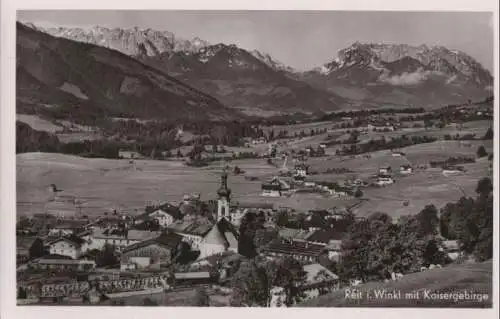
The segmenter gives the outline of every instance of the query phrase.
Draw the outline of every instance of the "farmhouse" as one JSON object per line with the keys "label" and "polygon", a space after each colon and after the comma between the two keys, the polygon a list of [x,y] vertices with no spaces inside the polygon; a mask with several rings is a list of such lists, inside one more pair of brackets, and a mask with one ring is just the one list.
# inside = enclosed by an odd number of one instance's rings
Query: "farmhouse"
{"label": "farmhouse", "polygon": [[338,232],[332,229],[325,230],[321,229],[322,230],[317,230],[312,233],[307,239],[308,242],[317,245],[325,246],[325,247],[329,245],[333,242],[341,242],[342,238],[346,235],[342,232]]}
{"label": "farmhouse", "polygon": [[273,259],[277,257],[291,257],[299,261],[312,262],[319,262],[319,258],[325,252],[324,246],[318,245],[310,244],[306,242],[299,242],[295,241],[291,243],[283,241],[269,244],[268,246],[262,249],[262,254],[268,258]]}
{"label": "farmhouse", "polygon": [[459,166],[444,166],[442,170],[442,174],[446,176],[449,175],[458,174],[464,172],[464,168]]}
{"label": "farmhouse", "polygon": [[400,157],[405,156],[405,153],[401,152],[392,152],[392,156],[395,157]]}
{"label": "farmhouse", "polygon": [[445,240],[443,243],[443,244],[450,259],[455,260],[460,256],[460,247],[458,241],[454,240]]}
{"label": "farmhouse", "polygon": [[351,191],[349,188],[345,187],[340,187],[335,187],[334,188],[329,190],[331,195],[334,197],[346,199],[352,198]]}
{"label": "farmhouse", "polygon": [[118,153],[119,158],[126,159],[139,159],[143,157],[139,152],[132,151],[126,150],[119,150],[119,155]]}
{"label": "farmhouse", "polygon": [[132,245],[144,240],[155,238],[161,234],[161,232],[157,231],[140,230],[132,229],[128,230],[116,229],[98,229],[100,228],[94,230],[92,234],[89,238],[89,242],[84,246],[84,251],[89,250],[96,249],[101,250],[106,245],[113,245],[119,251],[130,245]]}
{"label": "farmhouse", "polygon": [[149,220],[153,220],[157,222],[161,227],[167,227],[171,225],[175,220],[180,218],[180,212],[178,208],[170,204],[166,204],[159,207],[153,208],[147,208],[145,213],[138,216],[134,221],[135,225],[136,224]]}
{"label": "farmhouse", "polygon": [[53,241],[48,244],[50,254],[55,255],[67,256],[73,259],[78,259],[82,253],[82,245],[83,241],[75,236],[70,237],[65,237],[57,239]]}
{"label": "farmhouse", "polygon": [[282,196],[284,192],[286,192],[290,190],[290,185],[286,182],[282,180],[277,177],[275,177],[272,179],[262,184],[261,188],[262,192],[262,196],[276,197],[280,197]]}
{"label": "farmhouse", "polygon": [[379,170],[379,174],[384,175],[388,175],[392,173],[392,170],[390,166],[386,166],[384,167],[380,167]]}
{"label": "farmhouse", "polygon": [[379,175],[375,183],[376,185],[381,186],[390,185],[394,183],[394,181],[392,177],[388,175]]}
{"label": "farmhouse", "polygon": [[294,170],[295,174],[293,175],[297,176],[306,177],[308,174],[308,168],[309,168],[306,164],[302,163],[295,165]]}
{"label": "farmhouse", "polygon": [[84,229],[88,222],[84,220],[73,220],[67,219],[69,220],[61,220],[61,221],[54,224],[52,226],[49,230],[49,236],[66,236],[74,234],[79,231]]}
{"label": "farmhouse", "polygon": [[149,268],[158,268],[163,265],[168,265],[172,263],[176,256],[179,250],[179,246],[182,240],[181,236],[174,233],[167,233],[153,239],[149,239],[129,246],[122,251],[121,264],[121,270],[131,270]]}
{"label": "farmhouse", "polygon": [[413,173],[413,169],[411,165],[401,165],[400,168],[400,173],[406,175],[411,174]]}

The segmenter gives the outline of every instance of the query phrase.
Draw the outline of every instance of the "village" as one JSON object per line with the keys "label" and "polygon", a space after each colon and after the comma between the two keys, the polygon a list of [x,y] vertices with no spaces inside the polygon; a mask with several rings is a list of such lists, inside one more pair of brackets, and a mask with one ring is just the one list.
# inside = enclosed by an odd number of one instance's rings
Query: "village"
{"label": "village", "polygon": [[[55,184],[48,186],[56,206],[52,213],[44,212],[21,218],[17,224],[18,302],[22,304],[39,303],[108,304],[147,303],[175,304],[180,301],[155,301],[153,297],[189,291],[191,302],[200,302],[200,295],[204,296],[203,305],[213,304],[228,305],[232,291],[231,280],[240,264],[249,258],[244,231],[249,227],[256,227],[251,238],[253,250],[250,257],[258,259],[264,264],[271,261],[295,260],[304,274],[303,280],[294,284],[303,295],[302,301],[362,282],[357,278],[340,278],[330,267],[342,259],[342,242],[351,223],[367,218],[356,213],[359,206],[370,205],[366,195],[372,189],[384,189],[429,169],[445,177],[462,174],[465,170],[459,166],[440,162],[435,165],[412,165],[402,148],[382,150],[387,161],[398,165],[380,165],[372,171],[352,177],[349,169],[331,168],[319,173],[315,160],[331,160],[334,155],[338,161],[370,161],[374,153],[340,156],[323,141],[311,147],[309,140],[303,150],[290,149],[286,140],[276,142],[262,139],[250,142],[264,152],[257,161],[265,161],[272,171],[268,178],[254,177],[244,172],[235,162],[221,160],[217,175],[219,179],[215,197],[202,200],[202,193],[186,193],[178,201],[170,202],[159,199],[139,214],[114,209],[101,215],[83,216],[78,213],[66,214],[56,204],[66,200]],[[235,199],[231,187],[231,179],[242,177],[260,185],[260,190],[247,202]],[[335,205],[328,208],[297,209],[278,201],[316,195]],[[286,305],[287,293],[284,287],[276,286],[271,289],[268,306]],[[444,239],[446,253],[451,260],[456,260],[461,254],[458,241]],[[121,156],[138,170],[141,157],[124,151]],[[402,210],[411,205],[409,200],[400,199]],[[390,278],[397,281],[404,274],[392,272]],[[333,174],[338,177],[326,181],[324,175]],[[367,127],[368,132],[377,132],[377,127]],[[429,265],[432,269],[442,265]]]}

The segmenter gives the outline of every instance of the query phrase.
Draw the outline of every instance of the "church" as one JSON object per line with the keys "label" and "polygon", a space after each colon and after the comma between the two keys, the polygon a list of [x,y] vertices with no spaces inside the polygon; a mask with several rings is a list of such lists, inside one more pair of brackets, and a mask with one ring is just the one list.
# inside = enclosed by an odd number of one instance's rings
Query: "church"
{"label": "church", "polygon": [[231,191],[227,185],[227,179],[228,177],[226,171],[224,170],[221,177],[221,185],[217,192],[218,196],[216,221],[214,225],[202,240],[199,246],[200,252],[199,259],[229,251],[237,253],[238,251],[238,239],[239,235],[237,229],[230,223],[230,199]]}

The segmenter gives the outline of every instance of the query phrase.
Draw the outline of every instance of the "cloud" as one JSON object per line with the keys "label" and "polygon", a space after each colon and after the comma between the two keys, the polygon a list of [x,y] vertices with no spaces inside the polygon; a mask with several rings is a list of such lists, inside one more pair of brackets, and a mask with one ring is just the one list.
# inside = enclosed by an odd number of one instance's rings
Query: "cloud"
{"label": "cloud", "polygon": [[421,69],[413,72],[405,72],[400,75],[389,76],[386,74],[382,74],[379,79],[379,81],[387,83],[392,85],[399,86],[407,86],[416,85],[426,80],[432,72],[430,71],[424,71]]}

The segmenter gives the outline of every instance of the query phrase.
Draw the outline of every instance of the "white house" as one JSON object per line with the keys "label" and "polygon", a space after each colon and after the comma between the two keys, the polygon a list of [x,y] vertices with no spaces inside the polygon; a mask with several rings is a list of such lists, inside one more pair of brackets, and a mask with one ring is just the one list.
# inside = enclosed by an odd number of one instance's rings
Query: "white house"
{"label": "white house", "polygon": [[280,197],[282,196],[284,192],[288,192],[290,189],[290,185],[284,181],[276,177],[269,181],[262,184],[261,187],[262,192],[262,196],[271,197]]}
{"label": "white house", "polygon": [[331,196],[332,195],[333,197],[342,198],[349,198],[351,197],[347,189],[338,187],[340,188],[338,188],[329,190]]}
{"label": "white house", "polygon": [[81,243],[76,239],[60,238],[49,243],[49,251],[51,255],[59,255],[71,257],[73,259],[77,259],[82,255]]}
{"label": "white house", "polygon": [[168,227],[173,224],[176,219],[178,219],[179,215],[180,215],[179,211],[176,207],[168,205],[168,206],[165,205],[154,210],[150,212],[147,212],[139,216],[135,219],[135,223],[137,224],[146,220],[156,220],[158,224],[163,227]]}
{"label": "white house", "polygon": [[450,259],[455,260],[460,256],[460,248],[459,244],[457,240],[446,240],[442,243],[445,247],[447,253],[450,258]]}
{"label": "white house", "polygon": [[442,171],[442,174],[445,176],[453,175],[462,173],[463,171],[463,169],[459,167],[451,166],[447,167],[444,167]]}
{"label": "white house", "polygon": [[333,261],[339,261],[341,256],[341,246],[342,240],[330,240],[330,241],[326,247],[326,249],[328,253],[328,258]]}
{"label": "white house", "polygon": [[240,225],[243,218],[248,212],[256,212],[254,213],[263,212],[266,217],[266,222],[272,219],[274,215],[275,210],[274,209],[274,204],[270,203],[261,202],[245,203],[241,203],[235,202],[237,203],[231,204],[230,213],[230,221],[233,225],[238,226]]}
{"label": "white house", "polygon": [[300,164],[295,165],[294,169],[295,171],[295,175],[297,176],[306,177],[308,174],[308,166],[302,163]]}
{"label": "white house", "polygon": [[49,236],[67,236],[72,235],[79,230],[84,229],[88,222],[83,220],[76,220],[70,219],[68,220],[63,220],[59,223],[55,223],[49,230]]}
{"label": "white house", "polygon": [[412,174],[413,173],[413,169],[411,165],[401,165],[400,168],[400,173],[404,175]]}
{"label": "white house", "polygon": [[95,249],[102,250],[105,245],[113,245],[119,252],[126,247],[148,239],[152,239],[157,237],[161,235],[161,232],[157,231],[140,230],[132,229],[128,230],[112,229],[106,229],[96,228],[88,238],[87,242],[84,246],[84,251]]}
{"label": "white house", "polygon": [[377,178],[377,182],[376,180],[375,184],[381,186],[390,185],[394,183],[394,181],[391,176],[384,175],[379,175]]}
{"label": "white house", "polygon": [[391,173],[392,171],[390,166],[385,166],[387,167],[380,167],[379,170],[379,174],[383,175],[387,175]]}

